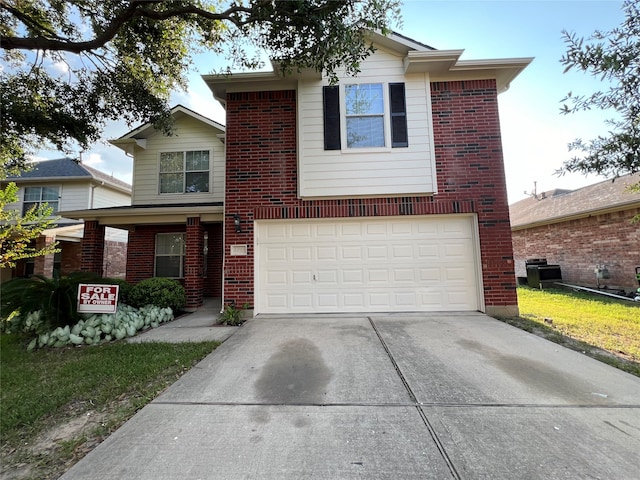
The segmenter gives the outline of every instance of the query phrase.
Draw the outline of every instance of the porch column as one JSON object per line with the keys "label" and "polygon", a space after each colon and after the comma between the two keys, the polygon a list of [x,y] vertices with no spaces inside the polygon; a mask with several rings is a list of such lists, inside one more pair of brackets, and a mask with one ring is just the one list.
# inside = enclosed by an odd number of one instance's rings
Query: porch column
{"label": "porch column", "polygon": [[84,226],[84,234],[82,244],[82,250],[81,271],[92,272],[102,276],[103,274],[104,251],[105,233],[105,226],[94,220],[95,221],[85,221]]}
{"label": "porch column", "polygon": [[204,242],[203,230],[199,217],[187,217],[186,234],[185,282],[185,287],[187,300],[185,310],[195,310],[203,304],[203,293],[204,281],[203,277],[204,269],[204,252],[203,254]]}
{"label": "porch column", "polygon": [[[34,262],[34,274],[43,276],[47,278],[53,278],[54,260],[54,254],[52,252],[51,254],[35,257]],[[36,238],[36,250],[42,249],[50,245],[55,242],[55,236],[50,236],[42,235]]]}

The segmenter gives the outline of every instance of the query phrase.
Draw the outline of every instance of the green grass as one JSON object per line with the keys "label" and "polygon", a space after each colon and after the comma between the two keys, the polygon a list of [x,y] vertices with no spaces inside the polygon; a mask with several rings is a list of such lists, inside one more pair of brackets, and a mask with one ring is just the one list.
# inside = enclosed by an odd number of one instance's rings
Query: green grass
{"label": "green grass", "polygon": [[592,357],[640,377],[640,304],[581,292],[552,289],[539,290],[526,287],[518,287],[518,294],[520,317],[498,317],[500,320]]}
{"label": "green grass", "polygon": [[538,290],[527,288],[518,288],[520,316],[537,322],[551,324],[556,331],[599,348],[626,356],[635,362],[640,362],[640,304],[575,292],[556,290]]}
{"label": "green grass", "polygon": [[129,344],[125,343],[106,344],[94,347],[51,349],[27,352],[24,345],[15,336],[1,335],[0,340],[0,433],[4,450],[8,447],[13,448],[37,435],[42,429],[61,420],[72,410],[76,415],[80,409],[98,411],[111,407],[126,396],[128,412],[123,412],[123,416],[130,415],[147,403],[201,359],[218,346],[217,342],[168,344],[158,343]]}

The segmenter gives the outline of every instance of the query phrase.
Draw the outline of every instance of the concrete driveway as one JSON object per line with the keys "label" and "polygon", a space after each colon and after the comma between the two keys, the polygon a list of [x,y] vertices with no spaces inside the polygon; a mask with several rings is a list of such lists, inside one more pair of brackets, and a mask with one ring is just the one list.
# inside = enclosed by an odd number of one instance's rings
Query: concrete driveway
{"label": "concrete driveway", "polygon": [[640,475],[640,379],[478,313],[264,316],[250,320],[222,345],[65,474],[62,479],[398,479],[475,479],[572,478],[637,479]]}

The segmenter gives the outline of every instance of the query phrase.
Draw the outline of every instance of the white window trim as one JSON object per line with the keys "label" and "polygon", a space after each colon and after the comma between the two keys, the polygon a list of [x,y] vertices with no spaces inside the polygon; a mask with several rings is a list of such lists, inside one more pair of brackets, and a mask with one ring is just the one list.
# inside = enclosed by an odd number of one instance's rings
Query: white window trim
{"label": "white window trim", "polygon": [[158,254],[158,236],[163,235],[181,235],[183,239],[183,251],[180,255],[181,259],[180,264],[180,276],[174,277],[160,277],[162,278],[181,279],[185,278],[184,274],[186,254],[186,232],[160,232],[155,234],[154,257],[154,277],[158,276],[157,275],[157,259],[159,256],[166,257],[170,257],[178,255],[162,254]]}
{"label": "white window trim", "polygon": [[[53,210],[52,215],[56,215],[58,211],[62,211],[60,207],[62,196],[62,185],[26,185],[21,187],[22,191],[22,209],[23,215],[25,212],[25,203],[37,204],[40,205],[45,204],[49,204],[50,201],[43,201],[42,199],[43,189],[48,188],[55,188],[58,192],[58,196],[56,202],[58,207]],[[25,200],[26,192],[27,188],[40,188],[40,198],[37,202]]]}
{"label": "white window trim", "polygon": [[[340,84],[340,121],[341,153],[346,154],[361,154],[381,152],[392,152],[390,105],[389,92],[389,82],[371,81],[364,81],[362,82],[356,82]],[[347,125],[346,102],[346,96],[345,87],[353,85],[363,85],[365,84],[378,84],[382,85],[383,101],[383,106],[384,110],[383,115],[384,143],[384,147],[353,147],[351,148],[347,146]],[[361,118],[367,115],[360,115]],[[378,115],[370,115],[378,117]]]}
{"label": "white window trim", "polygon": [[[193,147],[189,148],[163,149],[157,153],[157,191],[159,196],[166,196],[187,195],[191,196],[198,195],[209,195],[213,193],[213,155],[214,151],[213,147]],[[182,173],[185,174],[183,178],[183,191],[172,193],[168,192],[164,193],[160,191],[161,189],[160,175],[161,155],[164,153],[170,153],[181,152],[186,155],[186,152],[192,152],[195,151],[207,151],[209,154],[209,191],[205,192],[186,192],[186,172],[183,168]]]}

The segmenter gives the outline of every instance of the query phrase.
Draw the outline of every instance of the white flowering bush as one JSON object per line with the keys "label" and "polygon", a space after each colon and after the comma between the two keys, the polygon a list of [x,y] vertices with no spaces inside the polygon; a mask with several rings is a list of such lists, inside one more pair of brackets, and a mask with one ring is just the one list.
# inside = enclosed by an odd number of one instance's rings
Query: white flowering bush
{"label": "white flowering bush", "polygon": [[174,316],[172,309],[168,307],[162,308],[151,305],[140,308],[136,308],[123,304],[119,304],[117,314],[82,314],[79,322],[72,326],[57,327],[53,330],[42,333],[43,320],[40,311],[32,312],[27,315],[25,319],[12,319],[19,320],[16,324],[21,325],[21,331],[25,333],[32,333],[41,332],[29,343],[28,350],[45,347],[61,347],[69,345],[96,345],[106,341],[118,340],[134,336],[140,331],[156,327],[165,322],[173,320]]}

